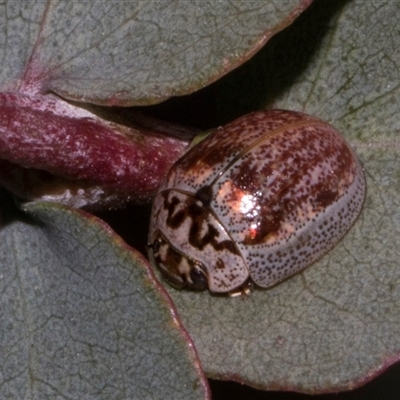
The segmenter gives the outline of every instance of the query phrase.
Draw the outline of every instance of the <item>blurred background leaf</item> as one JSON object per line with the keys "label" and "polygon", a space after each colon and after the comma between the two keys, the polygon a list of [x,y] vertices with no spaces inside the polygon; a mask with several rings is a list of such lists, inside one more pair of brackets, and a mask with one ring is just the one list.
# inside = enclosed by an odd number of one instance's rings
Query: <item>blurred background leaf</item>
{"label": "blurred background leaf", "polygon": [[288,25],[310,4],[311,0],[228,1],[178,0],[168,2],[135,0],[118,2],[107,2],[96,0],[89,2],[73,2],[67,1],[41,2],[9,1],[2,4],[0,25],[5,31],[0,52],[2,67],[0,74],[0,88],[41,93],[52,91],[63,97],[87,102],[114,105],[148,104],[158,102],[171,96],[190,93],[208,84],[248,59],[273,35]]}

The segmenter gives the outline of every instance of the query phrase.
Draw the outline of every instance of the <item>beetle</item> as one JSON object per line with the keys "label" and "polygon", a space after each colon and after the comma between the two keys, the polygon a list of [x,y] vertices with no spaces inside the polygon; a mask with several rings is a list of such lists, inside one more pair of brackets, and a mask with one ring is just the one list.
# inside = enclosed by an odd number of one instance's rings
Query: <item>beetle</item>
{"label": "beetle", "polygon": [[263,288],[271,287],[309,266],[334,246],[346,233],[354,223],[361,211],[365,197],[366,185],[362,166],[350,146],[336,129],[318,118],[298,112],[283,110],[266,110],[249,114],[219,128],[191,149],[174,164],[161,186],[153,204],[149,234],[149,257],[174,287],[201,290],[208,288],[212,293],[233,293],[251,282]]}

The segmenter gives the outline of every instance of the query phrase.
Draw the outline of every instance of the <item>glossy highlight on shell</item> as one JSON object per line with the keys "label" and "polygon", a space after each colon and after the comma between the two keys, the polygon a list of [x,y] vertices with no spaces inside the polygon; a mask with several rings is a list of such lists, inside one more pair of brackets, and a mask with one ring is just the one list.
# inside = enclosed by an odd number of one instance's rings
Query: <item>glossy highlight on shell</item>
{"label": "glossy highlight on shell", "polygon": [[268,288],[309,266],[335,245],[353,225],[363,206],[366,186],[362,168],[355,154],[342,136],[330,125],[314,117],[297,112],[281,110],[267,110],[250,114],[218,129],[183,156],[171,169],[154,201],[149,236],[149,257],[161,270],[164,276],[175,286],[201,290],[207,288],[214,293],[227,293],[236,291],[251,281],[262,288]]}

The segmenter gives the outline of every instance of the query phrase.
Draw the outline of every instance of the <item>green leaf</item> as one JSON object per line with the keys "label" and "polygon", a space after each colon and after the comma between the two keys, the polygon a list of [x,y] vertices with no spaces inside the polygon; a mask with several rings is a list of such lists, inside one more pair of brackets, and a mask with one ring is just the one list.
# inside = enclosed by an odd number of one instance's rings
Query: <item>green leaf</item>
{"label": "green leaf", "polygon": [[52,91],[66,98],[95,103],[114,105],[148,104],[158,102],[171,96],[186,94],[208,84],[240,64],[251,56],[273,35],[288,25],[310,4],[311,0],[228,1],[180,0],[171,1],[139,0],[111,2],[96,0],[89,2],[63,1],[44,2],[8,1],[0,6],[0,25],[5,30],[0,48],[0,56],[3,61],[0,73],[0,86],[5,90],[17,90],[29,93],[44,93]]}
{"label": "green leaf", "polygon": [[[144,258],[126,245],[103,223],[95,217],[54,204],[32,203],[23,207],[33,220],[8,211],[5,216],[5,224],[0,232],[0,329],[0,390],[2,398],[37,399],[53,398],[80,399],[191,399],[208,398],[208,389],[191,342],[179,321],[168,297],[149,272]],[[3,195],[2,206],[6,203]]]}
{"label": "green leaf", "polygon": [[93,210],[118,207],[132,201],[151,201],[165,173],[183,152],[190,137],[180,136],[179,128],[172,127],[174,139],[162,135],[162,125],[153,121],[150,127],[139,114],[103,107],[95,107],[84,102],[121,106],[159,102],[169,97],[189,93],[211,82],[249,58],[272,36],[292,22],[313,0],[271,0],[262,2],[222,0],[218,2],[198,0],[193,1],[177,0],[164,2],[156,0],[107,2],[100,0],[85,2],[58,0],[49,2],[37,1],[11,0],[0,3],[0,117],[0,183],[24,200],[48,200]]}
{"label": "green leaf", "polygon": [[[207,376],[241,381],[260,388],[293,390],[314,393],[337,391],[356,387],[380,373],[398,358],[400,350],[400,268],[398,250],[400,246],[400,148],[398,138],[400,131],[400,96],[399,75],[400,61],[398,16],[400,12],[400,2],[389,1],[319,1],[299,18],[296,23],[270,42],[254,60],[220,84],[219,89],[228,89],[243,78],[242,86],[236,86],[237,95],[230,97],[230,107],[238,109],[243,94],[255,95],[260,107],[288,108],[309,113],[324,119],[336,126],[353,145],[365,169],[368,190],[364,210],[353,228],[329,254],[302,273],[269,290],[255,290],[248,299],[214,297],[207,293],[191,293],[169,289],[184,324],[196,344]],[[254,92],[250,88],[259,85],[261,90]]]}

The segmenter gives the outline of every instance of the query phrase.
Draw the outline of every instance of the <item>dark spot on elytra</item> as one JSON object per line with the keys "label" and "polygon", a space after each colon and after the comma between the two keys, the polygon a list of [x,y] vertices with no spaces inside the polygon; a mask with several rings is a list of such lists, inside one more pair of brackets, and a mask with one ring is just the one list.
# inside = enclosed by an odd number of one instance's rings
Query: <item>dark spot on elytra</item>
{"label": "dark spot on elytra", "polygon": [[196,198],[202,202],[205,206],[209,206],[211,202],[213,196],[213,192],[211,187],[209,186],[204,186],[198,190],[195,195]]}
{"label": "dark spot on elytra", "polygon": [[324,190],[317,194],[315,199],[316,203],[317,206],[322,209],[328,206],[334,202],[335,202],[338,196],[338,192],[336,191],[328,190]]}
{"label": "dark spot on elytra", "polygon": [[236,165],[231,177],[236,187],[242,191],[255,193],[258,190],[263,186],[263,182],[265,178],[265,175],[260,173],[258,165],[251,165],[254,161],[252,157],[247,157],[249,158],[241,160],[240,164]]}

